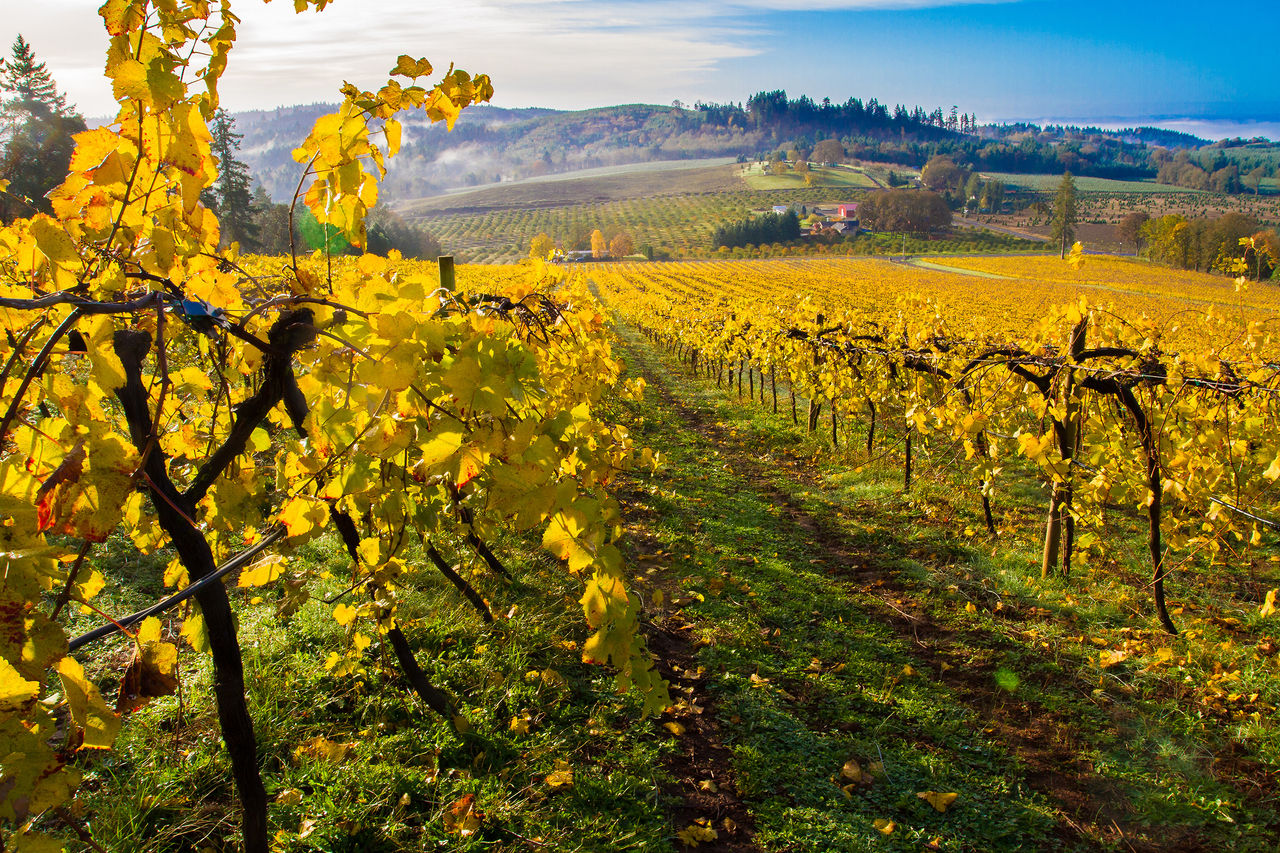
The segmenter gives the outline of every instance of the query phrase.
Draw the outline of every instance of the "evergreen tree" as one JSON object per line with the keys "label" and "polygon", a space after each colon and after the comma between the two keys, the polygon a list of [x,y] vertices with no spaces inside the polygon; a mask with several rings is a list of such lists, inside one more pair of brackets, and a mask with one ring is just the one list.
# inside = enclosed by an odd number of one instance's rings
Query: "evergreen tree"
{"label": "evergreen tree", "polygon": [[19,33],[12,46],[12,58],[7,61],[0,60],[0,89],[10,95],[3,101],[6,114],[13,112],[53,114],[69,114],[64,96],[57,91],[56,85],[44,62],[37,62],[30,44]]}
{"label": "evergreen tree", "polygon": [[1063,174],[1054,202],[1051,223],[1051,234],[1054,239],[1060,241],[1060,257],[1065,258],[1067,250],[1074,240],[1075,233],[1074,228],[1078,221],[1077,206],[1077,193],[1072,174],[1068,171]]}
{"label": "evergreen tree", "polygon": [[12,57],[0,65],[0,179],[8,182],[7,190],[0,194],[0,221],[52,211],[45,195],[65,179],[74,145],[73,135],[87,129],[83,119],[67,106],[64,96],[59,93],[45,63],[37,61],[30,46],[20,34],[12,45]]}
{"label": "evergreen tree", "polygon": [[235,131],[235,119],[227,112],[219,107],[209,127],[212,139],[210,144],[211,152],[218,160],[219,175],[214,185],[207,190],[203,200],[218,216],[222,234],[221,242],[225,246],[238,241],[245,248],[256,248],[259,229],[254,216],[254,200],[248,166],[236,158],[243,135]]}

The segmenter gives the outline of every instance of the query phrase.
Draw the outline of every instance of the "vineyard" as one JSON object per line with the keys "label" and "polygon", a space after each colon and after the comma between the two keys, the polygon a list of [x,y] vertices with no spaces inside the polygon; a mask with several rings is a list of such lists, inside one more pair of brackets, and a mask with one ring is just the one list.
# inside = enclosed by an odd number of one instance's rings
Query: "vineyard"
{"label": "vineyard", "polygon": [[[745,218],[754,211],[766,210],[777,204],[800,205],[827,204],[844,199],[848,192],[838,188],[824,187],[807,190],[743,191],[651,198],[522,209],[491,210],[482,212],[423,213],[416,219],[465,263],[493,264],[517,262],[528,255],[530,240],[541,232],[571,243],[599,227],[609,233],[623,231],[632,236],[636,246],[648,246],[677,258],[701,258],[717,256],[710,248],[711,235],[719,226]],[[942,240],[910,236],[905,243],[908,252],[986,252],[1039,251],[1042,247],[1036,242],[987,231],[965,230]],[[902,234],[861,234],[855,241],[828,246],[783,246],[731,251],[730,256],[768,257],[777,255],[842,254],[891,254],[903,250]]]}
{"label": "vineyard", "polygon": [[[361,254],[240,255],[203,199],[219,173],[208,126],[240,21],[226,4],[108,1],[101,7],[116,120],[76,135],[68,176],[48,197],[50,208],[0,226],[0,541],[0,843],[6,853],[507,850],[1271,850],[1280,827],[1276,600],[1280,587],[1276,300],[1270,287],[1102,258],[930,258],[928,267],[863,258],[580,264],[572,274],[538,259],[492,267]],[[290,217],[308,210],[322,242],[360,247],[409,110],[451,127],[461,111],[494,95],[489,77],[403,54],[376,88],[342,85],[342,101],[293,150],[300,178]],[[615,226],[692,253],[696,228],[769,203],[777,194],[746,192],[440,217],[480,257],[515,259],[528,232]]]}

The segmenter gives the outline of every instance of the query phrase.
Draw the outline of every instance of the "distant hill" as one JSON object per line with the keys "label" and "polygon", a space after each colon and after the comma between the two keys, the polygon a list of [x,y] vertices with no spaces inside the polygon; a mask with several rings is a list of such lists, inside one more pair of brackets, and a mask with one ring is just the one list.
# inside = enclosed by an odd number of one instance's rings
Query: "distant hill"
{"label": "distant hill", "polygon": [[[587,169],[656,161],[733,156],[757,150],[765,134],[725,128],[707,128],[696,112],[672,107],[645,105],[627,105],[571,112],[535,108],[505,109],[482,105],[466,109],[451,132],[412,114],[405,115],[402,150],[391,163],[382,191],[388,199],[422,198],[453,189]],[[316,118],[337,108],[332,104],[315,104],[235,114],[236,130],[244,135],[240,155],[258,182],[279,202],[288,199],[295,190],[301,169],[290,154],[309,131]]]}
{"label": "distant hill", "polygon": [[[393,203],[428,198],[448,191],[581,171],[663,161],[783,156],[792,151],[807,152],[824,139],[840,140],[849,159],[921,167],[931,157],[941,153],[974,170],[1028,174],[1060,174],[1066,168],[1079,175],[1125,180],[1157,178],[1197,189],[1244,190],[1244,174],[1261,167],[1264,178],[1277,175],[1275,152],[1246,149],[1244,140],[1210,143],[1189,134],[1147,127],[1120,130],[1024,124],[977,125],[971,117],[877,103],[876,99],[816,103],[805,97],[790,99],[780,90],[755,94],[744,104],[697,104],[692,107],[633,104],[574,111],[535,108],[507,109],[482,104],[464,111],[451,132],[415,113],[403,116],[403,145],[382,185],[382,198]],[[319,116],[333,111],[337,105],[320,103],[235,114],[237,130],[242,134],[241,159],[276,201],[287,201],[296,189],[302,168],[290,156]]]}

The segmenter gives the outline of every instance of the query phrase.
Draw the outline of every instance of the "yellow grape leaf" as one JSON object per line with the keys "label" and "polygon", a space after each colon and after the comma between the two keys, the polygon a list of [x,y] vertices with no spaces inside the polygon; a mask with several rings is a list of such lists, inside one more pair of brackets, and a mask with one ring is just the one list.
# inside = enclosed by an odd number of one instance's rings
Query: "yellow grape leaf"
{"label": "yellow grape leaf", "polygon": [[64,843],[60,840],[40,833],[27,832],[15,837],[11,837],[12,847],[6,847],[6,851],[13,853],[65,853],[66,848]]}
{"label": "yellow grape leaf", "polygon": [[862,781],[863,777],[863,772],[858,762],[853,759],[851,759],[843,765],[841,772],[842,777],[856,783]]}
{"label": "yellow grape leaf", "polygon": [[386,119],[383,127],[387,145],[387,156],[395,156],[398,152],[400,147],[402,134],[401,126],[399,122],[393,119]]}
{"label": "yellow grape leaf", "polygon": [[344,743],[332,741],[323,736],[318,736],[312,740],[298,747],[294,751],[295,757],[310,757],[315,759],[336,762],[340,762],[346,759],[355,747],[355,743]]}
{"label": "yellow grape leaf", "polygon": [[241,572],[237,585],[242,588],[262,586],[278,579],[286,564],[285,559],[279,555],[269,555]]}
{"label": "yellow grape leaf", "polygon": [[358,614],[358,610],[344,603],[340,603],[333,609],[333,615],[338,624],[344,627],[352,622]]}
{"label": "yellow grape leaf", "polygon": [[509,724],[509,730],[517,734],[528,734],[532,718],[528,712],[522,712],[520,715],[513,716]]}
{"label": "yellow grape leaf", "polygon": [[684,734],[686,729],[683,725],[677,722],[672,721],[664,723],[664,726],[669,732],[678,737]]}
{"label": "yellow grape leaf", "polygon": [[38,248],[52,264],[61,264],[80,259],[71,239],[57,221],[44,214],[38,214],[31,220],[30,230]]}
{"label": "yellow grape leaf", "polygon": [[1117,665],[1125,660],[1129,657],[1130,652],[1123,650],[1108,650],[1099,653],[1099,663],[1103,669],[1109,669]]}
{"label": "yellow grape leaf", "polygon": [[938,812],[945,812],[948,808],[958,797],[958,793],[944,793],[932,791],[917,792],[917,797],[926,801]]}
{"label": "yellow grape leaf", "polygon": [[76,725],[83,733],[82,749],[109,749],[113,743],[121,725],[120,718],[109,709],[95,685],[86,678],[82,665],[68,655],[56,664],[65,697]]}
{"label": "yellow grape leaf", "polygon": [[433,438],[422,449],[420,457],[420,464],[429,467],[437,465],[453,456],[463,444],[464,434],[459,431],[452,431],[440,430],[433,433]]}
{"label": "yellow grape leaf", "polygon": [[873,820],[873,826],[884,835],[891,835],[896,829],[896,823],[891,820],[881,818]]}
{"label": "yellow grape leaf", "polygon": [[150,93],[147,77],[147,67],[137,60],[129,58],[107,66],[107,74],[112,77],[113,97],[118,101],[129,99],[143,99],[149,97]]}
{"label": "yellow grape leaf", "polygon": [[277,804],[287,806],[295,806],[300,805],[303,799],[302,791],[296,789],[287,789],[277,794],[274,801]]}
{"label": "yellow grape leaf", "polygon": [[569,787],[573,785],[574,781],[574,772],[570,764],[566,761],[558,758],[555,762],[555,770],[547,774],[545,782],[553,788]]}
{"label": "yellow grape leaf", "polygon": [[180,631],[181,635],[195,651],[202,653],[209,651],[209,643],[207,633],[202,615],[197,609],[193,608],[185,618]]}
{"label": "yellow grape leaf", "polygon": [[25,680],[8,661],[0,656],[0,712],[9,713],[17,710],[27,703],[35,699],[38,694],[40,686],[39,682]]}
{"label": "yellow grape leaf", "polygon": [[414,78],[431,75],[433,67],[425,58],[414,60],[410,55],[399,55],[396,65],[389,74],[393,76],[402,76],[410,78]]}
{"label": "yellow grape leaf", "polygon": [[702,822],[694,822],[678,832],[676,837],[687,846],[694,847],[700,843],[714,841],[719,837],[716,830]]}
{"label": "yellow grape leaf", "polygon": [[311,534],[315,528],[324,526],[329,516],[328,508],[325,503],[316,499],[303,496],[299,496],[290,500],[280,511],[279,520],[285,525],[289,539]]}
{"label": "yellow grape leaf", "polygon": [[187,570],[179,558],[175,556],[166,567],[163,577],[163,583],[166,587],[179,588],[186,587],[189,582],[189,575]]}
{"label": "yellow grape leaf", "polygon": [[1260,611],[1260,617],[1265,618],[1271,616],[1277,611],[1277,597],[1280,593],[1280,589],[1272,589],[1266,594],[1263,606]]}
{"label": "yellow grape leaf", "polygon": [[595,555],[595,542],[600,532],[589,530],[586,515],[575,507],[555,514],[551,519],[543,537],[543,547],[568,563],[568,567],[571,572],[577,573],[591,564]]}
{"label": "yellow grape leaf", "polygon": [[142,622],[137,631],[135,639],[140,646],[161,641],[162,629],[162,625],[159,619],[155,617],[148,617]]}

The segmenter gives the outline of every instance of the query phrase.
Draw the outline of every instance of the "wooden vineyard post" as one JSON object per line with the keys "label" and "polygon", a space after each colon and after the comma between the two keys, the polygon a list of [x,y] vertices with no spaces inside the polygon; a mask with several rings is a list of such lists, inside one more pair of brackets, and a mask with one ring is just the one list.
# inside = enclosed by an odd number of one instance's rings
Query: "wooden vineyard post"
{"label": "wooden vineyard post", "polygon": [[911,486],[912,466],[912,437],[909,431],[905,439],[904,481],[904,492],[909,491]]}
{"label": "wooden vineyard post", "polygon": [[777,393],[776,374],[775,368],[771,367],[770,375],[772,398],[772,413],[776,415],[778,411]]}
{"label": "wooden vineyard post", "polygon": [[872,453],[874,445],[874,440],[876,428],[876,409],[874,403],[868,398],[869,417],[868,430],[866,442],[866,451],[869,458]]}
{"label": "wooden vineyard post", "polygon": [[439,280],[441,289],[450,292],[456,291],[456,277],[454,259],[452,256],[441,256],[438,258],[439,272]]}

